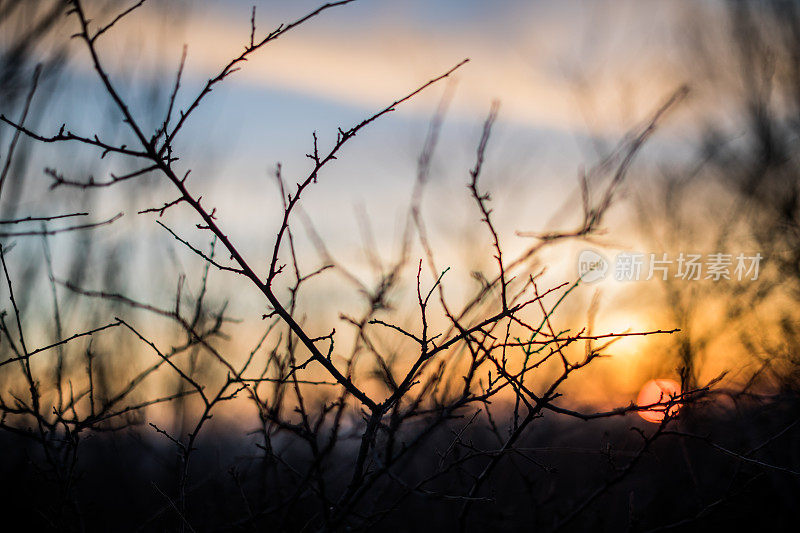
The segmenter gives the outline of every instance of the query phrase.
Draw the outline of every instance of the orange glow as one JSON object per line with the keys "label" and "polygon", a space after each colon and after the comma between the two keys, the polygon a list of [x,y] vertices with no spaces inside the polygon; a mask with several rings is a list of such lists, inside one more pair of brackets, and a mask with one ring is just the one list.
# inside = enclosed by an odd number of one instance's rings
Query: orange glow
{"label": "orange glow", "polygon": [[[677,382],[671,379],[655,379],[647,382],[642,388],[637,398],[637,405],[649,405],[661,402],[666,402],[672,397],[680,395],[681,391],[680,386]],[[663,408],[653,408],[637,412],[644,420],[655,423],[660,423],[664,418],[665,414]],[[679,410],[679,404],[675,404],[669,408],[668,412],[671,416]]]}

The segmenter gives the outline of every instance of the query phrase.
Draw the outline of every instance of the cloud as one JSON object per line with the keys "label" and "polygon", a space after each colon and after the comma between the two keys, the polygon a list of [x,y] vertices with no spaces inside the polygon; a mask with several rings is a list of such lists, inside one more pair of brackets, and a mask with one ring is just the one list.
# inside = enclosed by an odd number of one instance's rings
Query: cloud
{"label": "cloud", "polygon": [[[648,113],[682,80],[664,57],[663,39],[643,45],[652,28],[646,24],[637,32],[630,32],[621,45],[610,37],[619,32],[618,19],[601,21],[570,3],[560,9],[526,8],[521,5],[497,14],[491,24],[482,21],[457,19],[450,25],[415,24],[412,16],[389,16],[385,10],[371,18],[363,16],[366,7],[349,19],[346,13],[331,15],[327,12],[274,42],[246,63],[234,82],[293,92],[376,110],[467,57],[472,61],[458,73],[458,88],[453,111],[470,115],[485,113],[492,99],[502,100],[504,118],[540,127],[621,132]],[[243,8],[237,17],[209,9],[195,10],[178,31],[156,31],[165,26],[164,14],[156,9],[142,9],[103,43],[108,63],[121,66],[133,58],[131,50],[140,50],[161,73],[175,70],[183,43],[188,44],[187,76],[200,79],[217,73],[225,62],[239,53],[249,37],[249,13]],[[628,3],[628,17],[645,23],[646,9]],[[424,97],[419,100],[428,115],[431,101]],[[660,19],[659,28],[672,23]],[[324,22],[328,16],[334,17],[334,24]],[[412,103],[408,110],[424,109]],[[260,13],[259,20],[271,18]],[[260,31],[269,29],[264,21]],[[616,14],[623,10],[617,3]]]}

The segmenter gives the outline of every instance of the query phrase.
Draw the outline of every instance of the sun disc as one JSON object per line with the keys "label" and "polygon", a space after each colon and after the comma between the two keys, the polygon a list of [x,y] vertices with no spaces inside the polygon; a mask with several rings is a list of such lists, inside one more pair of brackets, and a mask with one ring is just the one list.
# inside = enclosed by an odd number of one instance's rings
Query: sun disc
{"label": "sun disc", "polygon": [[[637,404],[641,406],[665,402],[669,401],[673,397],[680,395],[681,391],[680,385],[674,380],[670,379],[655,379],[647,382],[641,389],[637,398]],[[648,422],[661,423],[665,416],[665,409],[662,407],[655,407],[650,409],[639,411],[638,415]],[[669,408],[668,415],[674,415],[679,409],[680,405],[676,403]]]}

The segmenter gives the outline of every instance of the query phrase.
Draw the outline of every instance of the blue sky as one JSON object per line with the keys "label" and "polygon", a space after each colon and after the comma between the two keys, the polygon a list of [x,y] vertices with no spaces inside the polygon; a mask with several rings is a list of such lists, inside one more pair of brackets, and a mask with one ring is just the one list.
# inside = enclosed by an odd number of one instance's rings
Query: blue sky
{"label": "blue sky", "polygon": [[[279,161],[290,184],[307,173],[312,131],[318,131],[321,147],[330,146],[338,127],[349,127],[468,56],[472,60],[454,75],[454,90],[435,163],[425,213],[453,260],[463,252],[454,236],[477,220],[465,186],[484,116],[495,98],[501,102],[500,118],[489,150],[483,183],[494,192],[496,217],[512,248],[528,245],[513,234],[514,230],[553,230],[545,225],[556,215],[563,224],[580,216],[561,213],[565,200],[576,191],[578,168],[596,161],[593,140],[612,147],[628,129],[640,123],[683,80],[681,70],[669,60],[676,50],[676,23],[683,15],[676,2],[666,9],[663,2],[516,2],[364,0],[325,12],[264,49],[215,91],[186,127],[178,146],[184,170],[192,169],[191,187],[213,201],[225,226],[255,255],[264,254],[280,213],[271,173]],[[393,249],[407,206],[418,158],[432,116],[447,86],[442,82],[365,130],[343,150],[339,161],[327,168],[303,204],[325,239],[358,265],[362,259],[355,210],[364,205],[382,246]],[[156,2],[147,4],[99,42],[103,61],[141,119],[159,116],[184,44],[189,50],[179,103],[186,104],[227,59],[238,53],[249,37],[250,1]],[[68,77],[57,88],[65,97],[50,104],[42,129],[54,131],[62,121],[77,131],[120,135],[119,120],[88,64],[85,51],[75,48]],[[145,198],[109,190],[99,192],[101,214],[130,213],[121,226],[146,236],[161,231],[146,217],[135,217],[136,210],[171,199],[169,188],[152,183]],[[113,158],[98,170],[93,154],[40,148],[45,166],[57,166],[70,175],[124,171]],[[317,1],[257,1],[258,34],[315,9]],[[681,150],[681,129],[665,129],[644,154],[646,158],[665,150]],[[47,182],[39,179],[28,201],[46,197]],[[166,217],[177,225],[192,224],[179,209]],[[162,100],[152,98],[154,85]]]}
{"label": "blue sky", "polygon": [[[491,145],[483,183],[494,191],[498,221],[514,241],[513,230],[557,229],[543,227],[576,189],[578,168],[597,160],[593,140],[611,146],[648,115],[685,78],[674,57],[679,50],[681,3],[645,2],[516,2],[364,0],[326,12],[266,47],[219,87],[189,123],[178,145],[185,170],[192,169],[191,185],[213,200],[227,226],[257,252],[272,233],[279,209],[271,174],[279,161],[289,182],[300,180],[307,170],[312,131],[318,131],[321,147],[330,146],[338,127],[347,128],[468,56],[472,60],[454,75],[453,95],[434,165],[427,217],[445,236],[476,220],[465,186],[483,120],[493,99],[501,101],[500,118]],[[100,40],[101,57],[139,118],[155,125],[184,44],[188,46],[188,59],[178,103],[186,104],[227,59],[238,53],[249,37],[250,1],[152,2],[132,15]],[[304,204],[330,240],[348,250],[358,246],[355,207],[366,206],[383,243],[393,244],[411,192],[417,158],[432,116],[447,86],[442,82],[359,134],[327,170]],[[63,121],[75,130],[120,135],[119,118],[88,65],[85,51],[74,48],[69,74],[58,87],[63,99],[50,103],[42,128],[53,132]],[[317,1],[257,1],[258,34],[316,8]],[[66,165],[61,152],[40,147],[44,166],[57,166],[77,177],[92,168],[95,154],[72,151]],[[133,213],[154,200],[103,191],[101,209],[110,214],[122,209]],[[683,129],[669,126],[653,140],[644,157],[681,149]],[[47,181],[38,180],[29,202],[45,196]],[[162,203],[170,190],[153,185],[147,189]],[[94,173],[124,171],[112,159]],[[146,223],[132,216],[125,221],[140,232]],[[251,232],[254,220],[265,232]]]}

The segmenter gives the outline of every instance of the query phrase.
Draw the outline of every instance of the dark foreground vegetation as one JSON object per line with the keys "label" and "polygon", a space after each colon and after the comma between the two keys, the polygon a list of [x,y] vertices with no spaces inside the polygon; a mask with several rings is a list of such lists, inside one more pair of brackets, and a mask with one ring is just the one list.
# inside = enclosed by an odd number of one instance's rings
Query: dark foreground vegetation
{"label": "dark foreground vegetation", "polygon": [[[798,401],[789,397],[766,404],[747,403],[737,412],[728,410],[704,417],[690,415],[679,428],[665,430],[697,435],[691,438],[667,434],[654,441],[643,454],[644,438],[632,426],[651,434],[650,425],[623,417],[595,423],[544,418],[516,444],[517,452],[507,455],[476,502],[466,524],[469,531],[552,531],[562,524],[562,531],[671,531],[746,530],[793,531],[796,527],[795,505],[798,492]],[[28,439],[5,435],[4,440],[2,507],[5,516],[23,516],[27,528],[34,530],[76,529],[79,523],[88,531],[161,531],[177,529],[175,511],[166,495],[177,492],[175,451],[154,437],[117,433],[96,435],[81,444],[81,458],[76,466],[75,509],[58,508],[61,496],[50,475],[34,465],[42,461],[41,452]],[[319,497],[302,483],[302,476],[314,459],[303,447],[287,447],[275,463],[263,460],[253,439],[211,428],[198,446],[188,490],[187,516],[191,517],[194,531],[306,531],[321,520]],[[387,477],[375,485],[359,510],[357,524],[374,531],[453,531],[464,505],[459,496],[501,443],[489,427],[470,426],[462,420],[441,426],[410,462],[398,465],[399,482]],[[324,480],[331,494],[345,489],[349,467],[354,459],[345,446],[330,456]],[[485,449],[484,460],[466,460]],[[428,484],[421,483],[440,471],[444,473]],[[58,516],[70,522],[59,526]]]}

